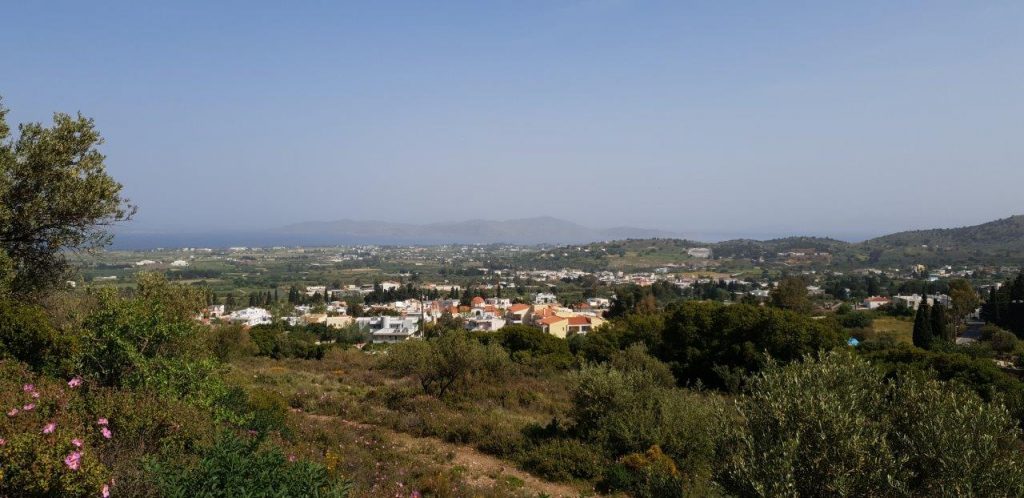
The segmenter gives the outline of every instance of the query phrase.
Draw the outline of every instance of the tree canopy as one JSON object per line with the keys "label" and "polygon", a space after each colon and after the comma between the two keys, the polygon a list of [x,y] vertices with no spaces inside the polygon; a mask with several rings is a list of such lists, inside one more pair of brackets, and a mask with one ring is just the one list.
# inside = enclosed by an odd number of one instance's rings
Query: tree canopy
{"label": "tree canopy", "polygon": [[68,268],[64,252],[88,250],[109,244],[111,236],[106,227],[131,218],[136,209],[122,195],[122,186],[106,173],[105,156],[97,150],[102,141],[92,119],[60,113],[54,114],[52,127],[38,123],[20,124],[17,136],[13,136],[5,118],[8,111],[0,103],[0,253],[0,270],[10,292],[23,295],[48,288],[61,280]]}

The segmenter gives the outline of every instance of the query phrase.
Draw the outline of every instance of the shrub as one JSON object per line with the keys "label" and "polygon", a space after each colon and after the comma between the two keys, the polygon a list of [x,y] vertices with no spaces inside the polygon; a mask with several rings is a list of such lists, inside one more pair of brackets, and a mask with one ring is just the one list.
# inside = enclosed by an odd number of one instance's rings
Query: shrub
{"label": "shrub", "polygon": [[0,300],[0,358],[12,358],[23,362],[37,372],[64,373],[70,369],[66,361],[73,356],[74,344],[72,337],[58,333],[51,325],[44,310],[37,306],[16,304],[5,300]]}
{"label": "shrub", "polygon": [[152,461],[148,467],[162,494],[168,497],[219,497],[252,496],[325,497],[347,497],[347,485],[342,482],[333,482],[324,466],[316,463],[303,461],[289,461],[277,447],[264,446],[258,438],[243,439],[230,432],[225,431],[220,434],[213,445],[204,449],[198,462],[187,466],[180,466],[164,462]]}
{"label": "shrub", "polygon": [[1024,467],[1018,447],[1019,432],[1015,422],[1003,406],[985,403],[975,394],[955,384],[946,384],[912,375],[886,382],[881,371],[848,351],[827,354],[819,361],[807,357],[803,363],[771,368],[752,382],[750,395],[744,397],[739,406],[744,419],[744,432],[738,441],[738,450],[721,480],[729,492],[742,496],[821,496],[828,495],[867,496],[915,495],[1019,496],[1024,490]]}
{"label": "shrub", "polygon": [[408,375],[416,377],[425,393],[435,395],[440,398],[452,390],[464,387],[472,380],[483,377],[500,378],[507,375],[509,367],[508,354],[500,347],[494,345],[484,346],[462,331],[450,331],[438,337],[419,341],[408,341],[392,346],[388,351],[387,366],[400,375]]}
{"label": "shrub", "polygon": [[715,398],[661,385],[650,373],[641,370],[623,371],[606,366],[591,366],[583,369],[577,376],[570,413],[576,423],[574,431],[582,439],[604,449],[606,456],[613,459],[632,453],[641,453],[656,445],[673,459],[687,485],[695,489],[706,489],[709,485],[718,450],[729,429],[719,402]]}
{"label": "shrub", "polygon": [[542,442],[525,453],[523,463],[525,468],[545,478],[558,481],[565,481],[573,479],[592,479],[600,475],[605,464],[601,449],[573,439],[553,439]]}

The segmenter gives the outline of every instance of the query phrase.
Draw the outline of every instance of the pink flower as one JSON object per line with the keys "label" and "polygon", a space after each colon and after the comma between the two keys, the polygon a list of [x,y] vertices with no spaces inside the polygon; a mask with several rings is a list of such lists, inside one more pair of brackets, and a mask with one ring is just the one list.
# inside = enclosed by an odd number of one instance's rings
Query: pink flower
{"label": "pink flower", "polygon": [[106,418],[99,418],[97,421],[97,425],[105,426],[108,425],[108,419]]}
{"label": "pink flower", "polygon": [[81,377],[76,376],[68,381],[67,385],[71,388],[75,388],[79,387],[82,383],[82,381]]}
{"label": "pink flower", "polygon": [[104,484],[101,490],[101,494],[102,498],[109,498],[110,496],[110,491],[109,486],[108,484]]}
{"label": "pink flower", "polygon": [[9,417],[13,417],[15,416],[19,413],[19,409],[17,408],[12,408],[7,412],[7,416]]}
{"label": "pink flower", "polygon": [[24,392],[29,393],[34,392],[35,388],[33,384],[24,384],[22,388]]}
{"label": "pink flower", "polygon": [[78,451],[74,451],[65,457],[64,462],[67,467],[72,470],[78,470],[80,466],[80,462],[82,454]]}
{"label": "pink flower", "polygon": [[5,446],[6,444],[6,439],[2,438],[0,438],[0,447]]}
{"label": "pink flower", "polygon": [[290,454],[288,457],[288,461],[291,462],[295,462],[297,461],[297,457],[293,454]]}
{"label": "pink flower", "polygon": [[77,448],[81,448],[83,444],[83,441],[79,438],[75,438],[70,442]]}
{"label": "pink flower", "polygon": [[40,393],[36,391],[34,391],[31,393],[31,397],[35,399],[37,399],[40,397]]}
{"label": "pink flower", "polygon": [[422,498],[422,496],[420,492],[418,491],[414,491],[410,494],[410,498]]}
{"label": "pink flower", "polygon": [[112,433],[109,428],[105,427],[101,427],[101,432],[104,438],[109,439],[111,439],[112,435]]}
{"label": "pink flower", "polygon": [[28,404],[27,404],[22,407],[23,411],[30,411],[34,409],[36,404],[30,403]]}
{"label": "pink flower", "polygon": [[44,426],[42,433],[45,434],[49,434],[53,433],[56,427],[56,425],[54,422],[50,422]]}

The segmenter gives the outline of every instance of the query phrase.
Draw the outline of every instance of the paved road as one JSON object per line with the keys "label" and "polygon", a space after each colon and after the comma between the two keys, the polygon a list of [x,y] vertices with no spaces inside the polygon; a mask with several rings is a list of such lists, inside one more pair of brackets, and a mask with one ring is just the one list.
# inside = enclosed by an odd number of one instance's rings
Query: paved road
{"label": "paved road", "polygon": [[967,323],[967,328],[960,334],[959,338],[971,339],[976,341],[981,339],[981,329],[985,322],[979,321],[972,321]]}

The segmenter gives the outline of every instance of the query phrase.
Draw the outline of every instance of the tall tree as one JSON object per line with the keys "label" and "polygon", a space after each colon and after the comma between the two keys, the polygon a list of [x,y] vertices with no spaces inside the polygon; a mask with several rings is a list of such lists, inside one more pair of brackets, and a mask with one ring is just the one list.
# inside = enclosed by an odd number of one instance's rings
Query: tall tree
{"label": "tall tree", "polygon": [[930,307],[927,303],[927,297],[922,295],[922,301],[918,308],[914,323],[912,339],[915,346],[926,349],[930,347],[933,338],[933,334],[931,328],[931,322]]}
{"label": "tall tree", "polygon": [[69,269],[65,256],[68,251],[77,252],[93,250],[107,245],[112,237],[105,227],[130,219],[136,209],[121,194],[122,186],[106,173],[105,156],[97,149],[103,141],[90,118],[59,113],[53,114],[53,125],[48,127],[38,123],[21,124],[18,137],[13,137],[5,119],[8,111],[0,101],[0,254],[0,259],[7,268],[5,280],[14,294],[26,295],[45,290],[62,281]]}
{"label": "tall tree", "polygon": [[945,306],[937,302],[932,306],[930,320],[930,325],[933,338],[943,340],[949,342],[955,342],[955,329],[947,321],[947,315],[945,311]]}
{"label": "tall tree", "polygon": [[807,284],[803,279],[796,277],[786,277],[781,280],[776,287],[772,290],[770,295],[772,304],[776,307],[802,313],[810,313],[812,307],[811,302],[808,296]]}

